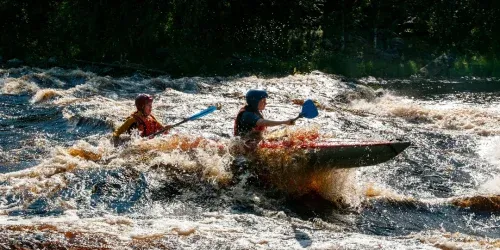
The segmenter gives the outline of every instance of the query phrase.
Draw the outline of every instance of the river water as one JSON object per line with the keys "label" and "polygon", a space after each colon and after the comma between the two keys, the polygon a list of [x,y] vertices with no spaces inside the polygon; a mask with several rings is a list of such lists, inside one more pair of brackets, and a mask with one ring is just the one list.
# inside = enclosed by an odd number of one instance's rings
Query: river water
{"label": "river water", "polygon": [[[148,76],[137,73],[124,77],[101,76],[81,70],[24,68],[0,69],[0,249],[24,248],[139,249],[413,249],[484,249],[500,248],[500,79],[468,78],[455,80],[385,79],[366,78],[349,81],[337,76],[316,72],[310,74],[268,78],[253,76],[172,78],[168,76]],[[272,184],[264,183],[244,168],[249,162],[229,148],[241,142],[232,137],[233,119],[244,102],[244,94],[251,88],[265,88],[270,95],[264,115],[270,119],[282,120],[295,117],[300,111],[300,102],[308,98],[315,100],[321,112],[316,119],[301,119],[292,127],[273,127],[267,134],[295,136],[313,134],[340,142],[394,140],[408,140],[413,144],[394,159],[376,166],[348,169],[333,169],[312,174],[314,188],[308,186],[275,188]],[[189,122],[173,129],[170,134],[148,140],[140,138],[135,134],[122,136],[123,142],[115,146],[110,141],[110,132],[134,111],[134,98],[139,92],[154,95],[153,114],[164,124],[173,124],[216,103],[222,104],[222,109],[198,120]]]}

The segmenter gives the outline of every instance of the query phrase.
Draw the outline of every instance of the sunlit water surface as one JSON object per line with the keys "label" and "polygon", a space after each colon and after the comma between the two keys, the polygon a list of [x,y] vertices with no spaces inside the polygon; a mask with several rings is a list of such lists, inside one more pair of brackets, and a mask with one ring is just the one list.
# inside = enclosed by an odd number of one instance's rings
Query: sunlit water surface
{"label": "sunlit water surface", "polygon": [[[403,80],[359,79],[356,83],[343,81],[338,77],[319,72],[275,78],[249,77],[196,77],[173,79],[168,76],[153,77],[137,74],[126,77],[100,76],[80,70],[16,68],[0,70],[0,248],[79,248],[148,249],[152,248],[187,249],[375,249],[500,248],[500,80],[467,78],[452,81],[408,79]],[[290,176],[301,185],[283,186],[264,183],[250,170],[253,163],[235,151],[241,141],[232,138],[233,120],[240,107],[244,105],[244,94],[251,88],[265,88],[270,95],[264,115],[270,119],[283,120],[298,116],[301,101],[308,98],[316,100],[321,114],[315,119],[300,119],[295,126],[271,128],[267,137],[286,135],[290,138],[311,134],[339,142],[394,140],[410,140],[412,145],[396,158],[383,164],[363,168],[323,170],[304,176]],[[222,109],[200,119],[175,128],[167,135],[148,140],[132,134],[115,147],[110,141],[110,132],[134,111],[134,98],[140,92],[154,95],[153,114],[165,124],[173,124],[216,103],[222,104]]]}

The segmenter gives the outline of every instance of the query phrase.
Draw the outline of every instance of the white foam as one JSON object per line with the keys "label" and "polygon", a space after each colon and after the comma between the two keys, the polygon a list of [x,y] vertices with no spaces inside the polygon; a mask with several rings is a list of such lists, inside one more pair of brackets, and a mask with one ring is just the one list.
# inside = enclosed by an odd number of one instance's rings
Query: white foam
{"label": "white foam", "polygon": [[491,135],[500,134],[500,113],[496,111],[464,105],[456,105],[452,102],[440,102],[439,105],[417,101],[388,93],[372,102],[363,99],[352,101],[352,107],[360,110],[369,112],[377,115],[399,117],[412,122],[420,123],[426,125],[428,124],[436,128],[459,131],[481,135]]}
{"label": "white foam", "polygon": [[29,82],[21,78],[17,79],[13,78],[8,78],[3,81],[3,84],[1,90],[2,95],[3,94],[7,94],[16,95],[24,93],[36,93],[39,89],[38,85],[34,84],[36,83]]}
{"label": "white foam", "polygon": [[493,136],[495,137],[490,137],[482,140],[478,148],[478,152],[481,158],[482,158],[489,162],[493,166],[493,170],[488,173],[494,174],[489,179],[485,181],[480,185],[479,190],[481,193],[492,194],[500,195],[500,136]]}
{"label": "white foam", "polygon": [[[181,173],[199,173],[200,181],[212,184],[215,189],[231,176],[229,169],[233,155],[218,151],[218,144],[229,145],[227,139],[232,133],[234,116],[245,103],[244,96],[249,88],[265,88],[270,94],[265,115],[271,119],[283,120],[298,116],[300,105],[295,105],[293,100],[314,99],[322,105],[319,117],[312,120],[298,119],[296,127],[308,128],[315,127],[322,133],[333,133],[337,136],[359,137],[376,136],[373,130],[390,130],[392,134],[406,132],[404,125],[400,128],[386,123],[384,118],[395,119],[394,117],[420,122],[417,126],[425,126],[470,134],[495,134],[499,129],[499,111],[452,104],[441,106],[387,93],[373,100],[355,100],[344,110],[335,108],[337,96],[350,88],[346,83],[321,72],[277,78],[243,77],[227,77],[217,81],[212,78],[183,78],[173,80],[166,76],[153,79],[134,80],[126,78],[114,79],[80,71],[72,72],[55,69],[50,74],[75,74],[86,78],[86,82],[70,89],[43,89],[20,78],[3,80],[2,91],[10,93],[30,93],[34,103],[45,102],[61,108],[65,118],[92,118],[118,125],[135,110],[132,95],[141,92],[152,92],[155,97],[152,113],[164,124],[171,124],[219,102],[223,105],[222,109],[198,120],[186,123],[173,129],[169,135],[148,140],[132,135],[127,143],[115,148],[109,141],[109,136],[93,135],[75,142],[68,148],[40,138],[38,146],[47,150],[54,149],[36,166],[26,170],[0,175],[0,181],[8,183],[0,189],[1,196],[26,194],[31,198],[1,208],[0,215],[17,209],[22,209],[34,199],[67,188],[69,178],[77,178],[75,170],[84,171],[91,169],[132,169],[146,176],[148,188],[162,188],[165,183],[163,171],[177,171]],[[224,246],[239,248],[302,248],[306,246],[312,249],[339,248],[356,249],[360,248],[431,249],[433,244],[422,243],[414,238],[386,237],[343,232],[344,227],[325,222],[321,228],[312,222],[289,217],[284,211],[268,211],[259,216],[252,214],[239,214],[228,209],[216,207],[209,215],[203,207],[193,208],[183,202],[196,195],[187,191],[172,201],[153,202],[146,196],[144,203],[137,205],[134,212],[124,215],[117,215],[103,204],[89,208],[91,191],[79,190],[78,199],[66,200],[51,198],[52,205],[61,205],[64,215],[27,218],[1,215],[0,225],[13,225],[54,224],[61,232],[74,230],[115,235],[126,243],[136,238],[173,237],[177,245],[194,248],[222,242]],[[374,180],[383,197],[399,197],[398,191],[388,186],[380,165],[369,169],[341,171],[319,181],[327,182],[319,191],[324,197],[332,199],[341,198],[353,206],[359,205],[364,197],[361,191],[367,182]],[[227,193],[221,192],[222,199],[235,199],[249,205],[266,204],[267,198],[248,189],[244,182]],[[207,146],[185,151],[179,146],[170,149],[168,142],[174,135],[193,139],[199,136],[215,139]],[[493,166],[499,167],[500,159],[497,149],[500,142],[497,136],[488,142],[481,154]],[[341,119],[363,123],[368,132],[359,130],[347,135],[343,129]],[[498,192],[499,176],[490,176],[490,182],[485,182],[484,191],[488,193]],[[112,92],[105,86],[118,83],[123,91]],[[433,197],[430,193],[420,192],[414,198],[420,200]],[[375,114],[364,117],[349,111],[364,111]],[[72,155],[67,151],[72,148],[80,150],[81,155]],[[8,158],[14,151],[0,152]],[[79,217],[82,212],[96,217]],[[167,89],[152,88],[156,84]],[[0,206],[8,202],[0,199]],[[192,238],[202,239],[193,243]],[[191,88],[195,91],[180,91]]]}

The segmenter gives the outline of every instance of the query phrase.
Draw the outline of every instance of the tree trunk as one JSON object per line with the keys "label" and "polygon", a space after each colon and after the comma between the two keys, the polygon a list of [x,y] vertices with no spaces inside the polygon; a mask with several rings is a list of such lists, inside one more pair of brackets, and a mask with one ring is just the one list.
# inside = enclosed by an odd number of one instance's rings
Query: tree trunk
{"label": "tree trunk", "polygon": [[342,0],[342,26],[341,43],[341,51],[344,51],[345,47],[345,0]]}
{"label": "tree trunk", "polygon": [[379,1],[374,1],[375,7],[374,5],[375,11],[374,25],[373,32],[374,32],[373,37],[373,47],[375,51],[377,49],[378,31],[378,23],[380,14],[380,10],[381,0]]}

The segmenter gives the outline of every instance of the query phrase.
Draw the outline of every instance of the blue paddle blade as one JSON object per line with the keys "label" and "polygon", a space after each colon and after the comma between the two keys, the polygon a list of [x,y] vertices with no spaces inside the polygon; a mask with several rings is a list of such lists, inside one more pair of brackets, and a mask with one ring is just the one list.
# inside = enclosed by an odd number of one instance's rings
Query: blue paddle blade
{"label": "blue paddle blade", "polygon": [[211,113],[215,111],[216,109],[217,111],[217,107],[215,106],[210,106],[210,107],[192,116],[187,119],[188,120],[190,121],[195,120]]}
{"label": "blue paddle blade", "polygon": [[313,101],[309,99],[305,101],[302,107],[302,111],[300,115],[303,117],[310,119],[314,118],[318,116],[318,110]]}

